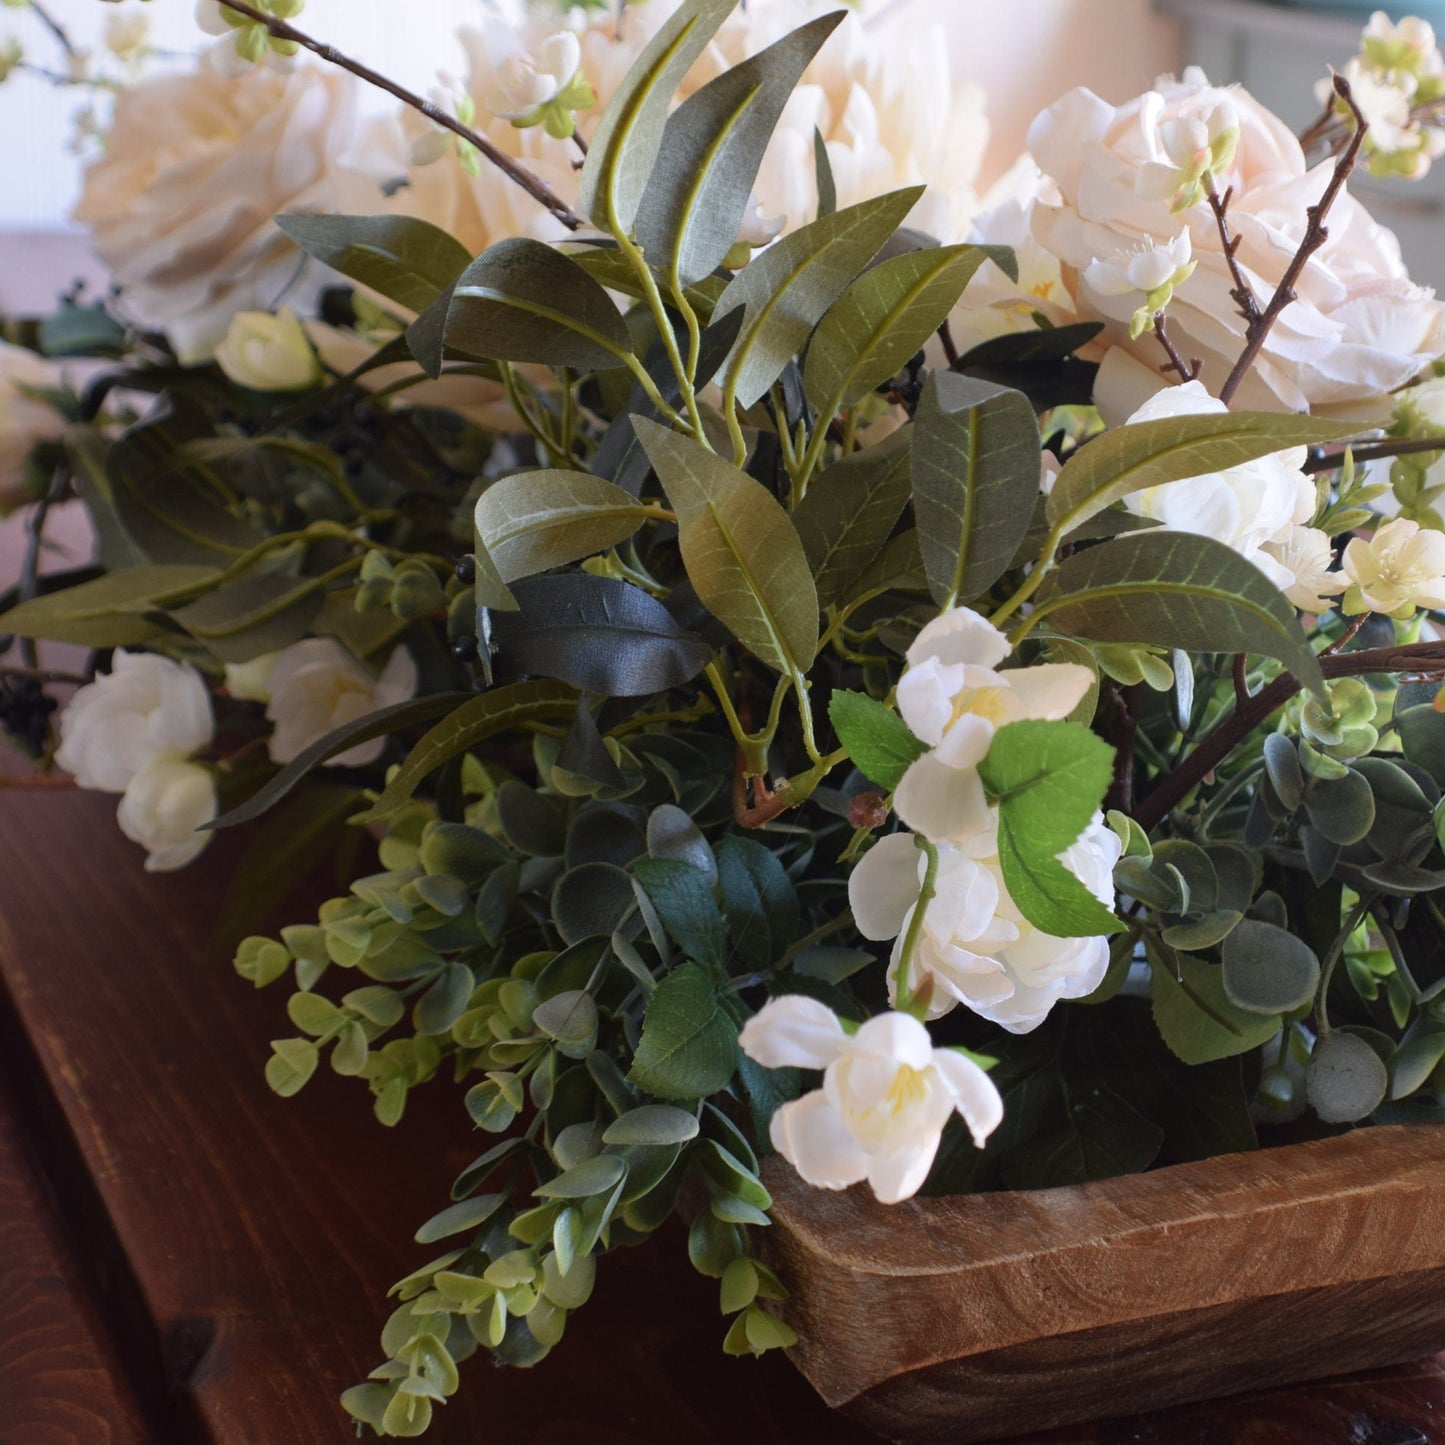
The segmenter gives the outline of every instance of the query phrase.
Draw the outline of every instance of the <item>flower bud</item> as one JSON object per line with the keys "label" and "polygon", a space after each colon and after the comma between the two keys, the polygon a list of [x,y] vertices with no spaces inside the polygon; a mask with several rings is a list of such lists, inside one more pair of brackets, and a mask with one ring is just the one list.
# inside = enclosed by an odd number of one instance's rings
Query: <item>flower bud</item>
{"label": "flower bud", "polygon": [[234,317],[225,338],[216,351],[216,361],[229,380],[256,391],[288,392],[308,389],[323,380],[320,364],[300,322],[288,307],[277,313],[241,312]]}

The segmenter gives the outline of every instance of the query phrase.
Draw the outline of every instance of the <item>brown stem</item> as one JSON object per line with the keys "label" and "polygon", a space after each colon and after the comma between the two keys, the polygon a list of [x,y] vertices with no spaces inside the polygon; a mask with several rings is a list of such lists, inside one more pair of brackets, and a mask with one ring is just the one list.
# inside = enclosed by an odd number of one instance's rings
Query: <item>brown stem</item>
{"label": "brown stem", "polygon": [[1355,165],[1367,128],[1367,122],[1353,98],[1348,81],[1337,73],[1333,79],[1335,92],[1349,107],[1355,119],[1356,128],[1350,143],[1337,162],[1330,180],[1318,204],[1308,207],[1306,232],[1295,255],[1267,305],[1256,321],[1247,326],[1245,347],[1219,394],[1219,400],[1228,405],[1256,359],[1277,318],[1296,297],[1294,288],[1311,256],[1324,242],[1328,234],[1324,221]]}
{"label": "brown stem", "polygon": [[1153,320],[1153,331],[1169,360],[1158,369],[1164,373],[1177,372],[1182,382],[1187,382],[1198,378],[1202,369],[1202,360],[1193,357],[1187,364],[1179,352],[1167,330],[1165,315],[1162,311],[1155,314]]}
{"label": "brown stem", "polygon": [[494,166],[528,193],[570,230],[579,230],[585,224],[546,183],[525,169],[485,137],[439,107],[374,70],[243,0],[218,0],[222,5],[264,26],[272,36],[298,44],[331,64],[348,71],[369,84],[390,94],[473,146]]}
{"label": "brown stem", "polygon": [[[1134,811],[1134,819],[1147,831],[1151,830],[1241,743],[1257,727],[1301,690],[1302,683],[1287,673],[1267,685],[1227,717],[1169,775],[1165,777]],[[1321,657],[1319,666],[1327,679],[1376,673],[1417,673],[1423,676],[1445,676],[1445,643],[1431,642],[1370,649]]]}
{"label": "brown stem", "polygon": [[1320,656],[1331,656],[1344,650],[1348,645],[1359,633],[1371,614],[1367,612],[1362,612],[1350,622],[1343,634],[1326,648]]}
{"label": "brown stem", "polygon": [[1445,451],[1445,435],[1436,437],[1384,440],[1366,447],[1356,447],[1332,444],[1312,449],[1302,470],[1310,474],[1333,470],[1341,465],[1345,451],[1349,450],[1356,464],[1411,454]]}
{"label": "brown stem", "polygon": [[30,8],[41,22],[51,33],[68,57],[75,57],[79,52],[65,29],[48,11],[40,0],[29,0]]}
{"label": "brown stem", "polygon": [[937,333],[940,339],[948,366],[952,369],[956,366],[960,358],[956,343],[952,335],[949,322],[946,318],[940,325]]}
{"label": "brown stem", "polygon": [[1261,315],[1254,292],[1237,259],[1237,254],[1243,238],[1231,233],[1226,213],[1234,190],[1231,186],[1221,197],[1215,185],[1212,173],[1206,172],[1204,178],[1206,193],[1218,230],[1226,259],[1234,285],[1230,293],[1247,325],[1251,326],[1258,323]]}
{"label": "brown stem", "polygon": [[1241,653],[1236,655],[1233,660],[1232,676],[1237,708],[1246,708],[1252,696],[1249,690],[1247,676],[1247,654]]}
{"label": "brown stem", "polygon": [[[1307,130],[1299,135],[1300,142],[1308,157],[1311,151],[1318,150],[1320,159],[1337,154],[1353,134],[1353,129],[1331,108]],[[1438,124],[1445,112],[1445,96],[1409,109],[1407,124]]]}

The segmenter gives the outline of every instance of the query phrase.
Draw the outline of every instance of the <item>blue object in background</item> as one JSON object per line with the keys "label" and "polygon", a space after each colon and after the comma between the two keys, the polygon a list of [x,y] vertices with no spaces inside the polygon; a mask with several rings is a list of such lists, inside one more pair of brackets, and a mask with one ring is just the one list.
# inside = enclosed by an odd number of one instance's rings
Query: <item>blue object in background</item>
{"label": "blue object in background", "polygon": [[1298,9],[1305,9],[1336,16],[1359,19],[1363,24],[1375,10],[1383,10],[1396,22],[1413,14],[1438,26],[1445,26],[1445,0],[1416,0],[1412,3],[1384,3],[1374,4],[1359,0],[1274,0],[1275,4]]}

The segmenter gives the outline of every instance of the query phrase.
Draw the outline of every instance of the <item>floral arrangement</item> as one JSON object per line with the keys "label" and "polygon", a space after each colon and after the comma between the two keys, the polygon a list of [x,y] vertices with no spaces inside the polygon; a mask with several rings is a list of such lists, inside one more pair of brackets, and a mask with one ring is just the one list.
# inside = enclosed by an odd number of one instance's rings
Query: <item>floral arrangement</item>
{"label": "floral arrangement", "polygon": [[[7,496],[33,498],[31,551],[4,610],[0,716],[13,737],[83,786],[119,795],[118,823],[158,871],[184,867],[217,831],[260,821],[235,882],[236,970],[258,988],[290,983],[266,1079],[291,1097],[323,1066],[363,1082],[384,1125],[417,1108],[455,1108],[491,1139],[416,1240],[443,1249],[397,1285],[378,1369],[342,1403],[380,1435],[420,1435],[477,1349],[526,1365],[558,1345],[603,1256],[685,1215],[692,1264],[718,1282],[729,1353],[790,1345],[786,1283],[766,1265],[766,1152],[821,1189],[866,1184],[878,1198],[1067,1184],[1363,1123],[1445,1118],[1445,918],[1442,520],[1445,312],[1347,187],[1354,167],[1413,178],[1437,155],[1444,66],[1428,25],[1375,18],[1303,140],[1240,91],[1189,72],[1118,108],[1080,88],[1040,115],[1010,191],[977,213],[978,100],[940,69],[941,46],[869,45],[863,15],[809,3],[688,0],[529,13],[469,44],[470,77],[419,98],[294,27],[300,0],[202,0],[211,68],[138,80],[121,90],[79,212],[119,283],[115,295],[9,327],[0,403]],[[359,875],[310,922],[254,931],[318,861]],[[69,572],[40,568],[46,520],[70,497],[89,515],[96,560]],[[404,115],[359,117],[358,76],[404,101]],[[73,673],[39,657],[38,643],[84,649]]]}

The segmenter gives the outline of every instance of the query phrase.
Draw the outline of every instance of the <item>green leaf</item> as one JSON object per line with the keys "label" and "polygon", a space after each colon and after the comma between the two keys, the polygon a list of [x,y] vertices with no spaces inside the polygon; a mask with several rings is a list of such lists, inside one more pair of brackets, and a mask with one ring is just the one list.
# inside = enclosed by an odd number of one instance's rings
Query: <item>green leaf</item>
{"label": "green leaf", "polygon": [[359,744],[448,714],[474,700],[473,695],[458,693],[430,695],[394,705],[345,724],[311,744],[242,804],[207,825],[214,830],[248,822],[262,814],[283,798],[312,770],[330,758]]}
{"label": "green leaf", "polygon": [[165,598],[204,586],[219,574],[212,566],[186,564],[153,564],[130,567],[23,602],[0,616],[0,632],[96,648],[132,646],[151,641],[166,634],[160,615]]}
{"label": "green leaf", "polygon": [[508,1201],[505,1194],[496,1193],[467,1198],[439,1212],[420,1227],[414,1235],[415,1243],[426,1245],[479,1226],[491,1218]]}
{"label": "green leaf", "polygon": [[909,765],[928,751],[928,747],[913,735],[904,721],[896,712],[865,694],[840,689],[832,694],[829,704],[829,717],[841,743],[857,767],[870,780],[889,792],[897,788]]}
{"label": "green leaf", "polygon": [[706,876],[689,863],[667,858],[638,859],[633,866],[638,880],[657,912],[668,934],[687,956],[716,972],[725,968],[728,954],[728,942],[726,925]]}
{"label": "green leaf", "polygon": [[717,847],[720,892],[733,943],[739,958],[755,969],[769,968],[778,962],[797,937],[800,921],[800,909],[797,891],[774,852],[752,839],[728,835]]}
{"label": "green leaf", "polygon": [[814,146],[815,180],[818,199],[817,217],[821,218],[833,214],[837,208],[836,183],[826,143],[819,128],[815,126],[813,134]]}
{"label": "green leaf", "polygon": [[630,354],[631,343],[626,323],[605,290],[568,256],[530,238],[518,237],[496,242],[472,263],[456,282],[445,326],[445,344],[481,358],[572,367],[585,371],[611,368]]}
{"label": "green leaf", "polygon": [[764,662],[786,675],[805,672],[816,654],[819,633],[817,594],[803,545],[789,516],[761,484],[695,442],[638,416],[633,423],[678,519],[681,551],[688,575],[703,604]]}
{"label": "green leaf", "polygon": [[620,1146],[667,1146],[687,1143],[698,1135],[699,1125],[695,1114],[669,1105],[645,1105],[629,1111],[613,1122],[603,1134],[604,1143]]}
{"label": "green leaf", "polygon": [[645,504],[615,484],[579,471],[546,469],[506,475],[487,488],[475,506],[475,531],[505,583],[598,553],[630,537],[647,517],[656,515],[656,507]]}
{"label": "green leaf", "polygon": [[1221,949],[1221,973],[1225,996],[1235,1005],[1251,1013],[1277,1015],[1291,1012],[1313,1000],[1320,978],[1320,962],[1307,943],[1286,930],[1263,921],[1245,919],[1236,924],[1224,940]]}
{"label": "green leaf", "polygon": [[911,494],[912,427],[904,426],[878,444],[844,457],[815,477],[792,516],[814,576],[820,607],[826,608],[848,600],[850,587],[882,550]]}
{"label": "green leaf", "polygon": [[725,369],[726,385],[744,408],[752,405],[768,390],[786,365],[802,348],[825,312],[896,230],[924,192],[920,186],[875,198],[812,222],[759,253],[727,285],[712,315],[715,322],[739,307],[747,308],[744,324]]}
{"label": "green leaf", "polygon": [[784,107],[813,57],[844,15],[837,10],[813,20],[709,82],[691,96],[667,119],[655,165],[636,216],[636,239],[652,265],[666,270],[673,286],[688,286],[712,273],[734,245],[762,159]]}
{"label": "green leaf", "polygon": [[407,802],[424,779],[450,759],[464,753],[481,742],[506,731],[539,722],[559,723],[570,721],[576,705],[576,691],[549,679],[506,685],[470,698],[424,735],[390,779],[377,803],[352,821],[369,822],[391,815]]}
{"label": "green leaf", "polygon": [[289,213],[276,217],[276,224],[307,253],[352,279],[411,310],[422,312],[466,269],[472,257],[466,247],[429,221],[407,216],[354,216]]}
{"label": "green leaf", "polygon": [[979,772],[990,796],[998,802],[999,862],[1008,891],[1024,916],[1044,932],[1061,938],[1116,932],[1119,920],[1057,858],[1078,839],[1099,807],[1113,778],[1114,750],[1083,725],[1069,722],[1023,721],[1005,725],[996,732]]}
{"label": "green leaf", "polygon": [[1140,1172],[1156,1158],[1165,1138],[1164,1130],[1108,1085],[1107,1076],[1098,1075],[1065,1087],[1064,1126],[1043,1132],[1008,1154],[1004,1167],[1006,1181],[1012,1189],[1048,1188]]}
{"label": "green leaf", "polygon": [[319,1059],[317,1046],[311,1040],[292,1038],[271,1041],[273,1053],[265,1067],[265,1078],[270,1088],[281,1097],[290,1097],[297,1093],[315,1073]]}
{"label": "green leaf", "polygon": [[1406,1097],[1425,1085],[1445,1057],[1445,1031],[1417,1035],[1399,1047],[1389,1062],[1390,1098],[1396,1100]]}
{"label": "green leaf", "polygon": [[1022,393],[948,372],[930,373],[915,417],[912,482],[921,551],[932,596],[943,608],[981,596],[998,578],[1015,557],[1028,529],[1040,483],[1040,436],[1032,404]]}
{"label": "green leaf", "polygon": [[312,632],[323,602],[321,579],[254,572],[238,578],[170,612],[171,618],[224,663],[244,663],[288,646]]}
{"label": "green leaf", "polygon": [[1262,1015],[1239,1008],[1226,995],[1220,966],[1199,959],[1160,954],[1151,948],[1148,958],[1151,966],[1154,1019],[1169,1049],[1186,1064],[1203,1064],[1241,1054],[1262,1046],[1277,1034],[1281,1024],[1280,1015]]}
{"label": "green leaf", "polygon": [[1193,652],[1256,653],[1279,660],[1310,689],[1322,694],[1324,685],[1317,659],[1299,623],[1297,611],[1262,572],[1228,546],[1206,536],[1161,530],[1128,534],[1080,552],[1057,567],[1040,590],[1034,617],[1049,617],[1053,626],[1094,641],[1158,645]]}
{"label": "green leaf", "polygon": [[1360,423],[1341,423],[1285,413],[1261,412],[1232,412],[1171,417],[1115,428],[1078,450],[1061,469],[1047,502],[1048,521],[1060,535],[1134,491],[1227,470],[1289,448],[1320,443],[1359,434]]}
{"label": "green leaf", "polygon": [[1320,1038],[1306,1067],[1306,1098],[1321,1120],[1327,1123],[1352,1123],[1368,1117],[1384,1100],[1388,1091],[1389,1077],[1386,1064],[1365,1039],[1351,1033],[1335,1031]]}
{"label": "green leaf", "polygon": [[663,143],[670,103],[684,77],[733,8],[736,0],[687,0],[664,23],[625,76],[607,106],[591,142],[580,179],[580,210],[604,231],[625,235],[631,232]]}
{"label": "green leaf", "polygon": [[556,1178],[539,1186],[534,1192],[543,1199],[583,1199],[602,1194],[614,1187],[623,1177],[626,1171],[624,1160],[616,1154],[599,1154],[572,1167]]}
{"label": "green leaf", "polygon": [[1016,274],[1016,264],[1010,248],[963,245],[910,251],[879,263],[854,280],[825,314],[809,342],[804,369],[804,390],[809,407],[825,419],[852,405],[899,372],[946,319],[979,266],[987,259]]}
{"label": "green leaf", "polygon": [[647,1092],[662,1099],[691,1101],[719,1092],[730,1083],[738,1064],[737,1025],[720,1006],[713,986],[703,968],[684,962],[662,979],[648,1004],[644,1017],[642,1033],[627,1079]]}

